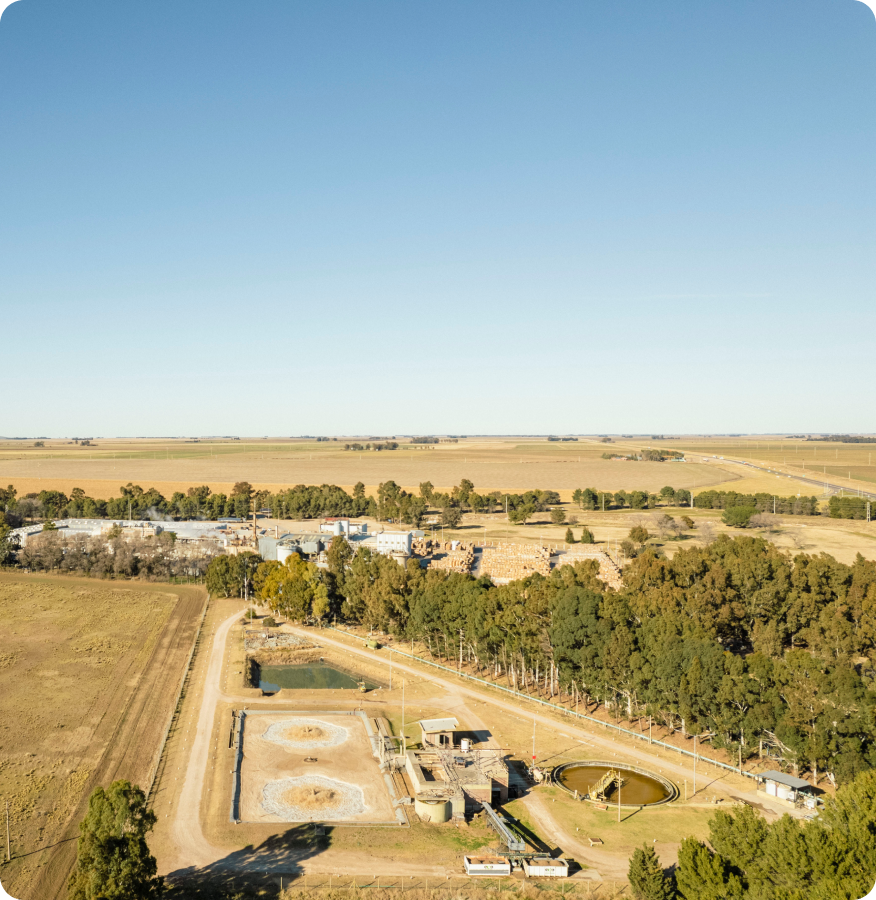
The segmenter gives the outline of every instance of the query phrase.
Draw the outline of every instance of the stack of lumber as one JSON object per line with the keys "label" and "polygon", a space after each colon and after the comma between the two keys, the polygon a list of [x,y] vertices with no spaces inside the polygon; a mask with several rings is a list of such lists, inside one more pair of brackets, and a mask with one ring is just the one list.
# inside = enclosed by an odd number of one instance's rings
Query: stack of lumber
{"label": "stack of lumber", "polygon": [[439,556],[433,556],[429,563],[428,568],[433,569],[464,573],[470,572],[474,563],[474,554],[471,546],[466,547],[463,545],[455,550],[449,550]]}
{"label": "stack of lumber", "polygon": [[490,576],[498,584],[523,578],[535,573],[547,576],[550,572],[551,552],[549,548],[533,545],[502,543],[484,545],[479,573]]}

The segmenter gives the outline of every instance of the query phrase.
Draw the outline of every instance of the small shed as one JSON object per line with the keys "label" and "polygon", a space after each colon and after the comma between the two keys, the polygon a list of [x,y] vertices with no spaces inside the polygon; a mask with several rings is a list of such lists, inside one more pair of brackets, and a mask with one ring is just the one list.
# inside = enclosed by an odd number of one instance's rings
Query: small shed
{"label": "small shed", "polygon": [[793,806],[800,804],[814,807],[816,802],[813,786],[804,780],[778,771],[769,771],[757,774],[758,790],[769,796]]}
{"label": "small shed", "polygon": [[451,748],[454,746],[454,733],[458,726],[457,718],[447,717],[449,718],[426,719],[419,722],[422,733],[422,744],[424,748],[431,746]]}
{"label": "small shed", "polygon": [[510,860],[504,857],[496,856],[464,856],[464,865],[466,874],[471,875],[506,876],[511,874],[511,864]]}

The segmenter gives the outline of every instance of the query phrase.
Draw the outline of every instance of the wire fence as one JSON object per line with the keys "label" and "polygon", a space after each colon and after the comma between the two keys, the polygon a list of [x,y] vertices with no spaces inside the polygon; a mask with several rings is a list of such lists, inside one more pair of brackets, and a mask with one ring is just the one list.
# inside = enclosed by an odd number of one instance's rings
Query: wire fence
{"label": "wire fence", "polygon": [[[348,891],[387,890],[406,892],[429,892],[429,897],[443,890],[454,894],[463,889],[479,892],[513,889],[514,880],[488,876],[472,877],[464,874],[433,876],[375,875],[371,876],[357,875],[291,874],[272,876],[283,891],[314,890]],[[570,878],[538,879],[526,879],[525,886],[549,893],[589,897],[617,897],[628,896],[628,887],[625,883],[611,884],[574,876]]]}
{"label": "wire fence", "polygon": [[[452,668],[422,657],[399,650],[393,647],[390,652],[397,655],[440,670],[447,673],[511,695],[520,700],[524,700],[541,705],[569,717],[590,722],[603,728],[623,734],[652,745],[660,747],[746,777],[757,778],[756,773],[746,771],[742,768],[721,762],[704,755],[649,736],[641,732],[630,730],[617,725],[525,693]],[[332,630],[361,641],[363,637],[333,626],[326,626]]]}
{"label": "wire fence", "polygon": [[210,600],[209,594],[204,605],[193,642],[185,666],[184,672],[173,708],[158,749],[146,790],[147,805],[152,798],[152,792],[157,780],[167,741],[173,726],[178,718],[184,693],[189,681],[192,662],[200,644],[202,630]]}

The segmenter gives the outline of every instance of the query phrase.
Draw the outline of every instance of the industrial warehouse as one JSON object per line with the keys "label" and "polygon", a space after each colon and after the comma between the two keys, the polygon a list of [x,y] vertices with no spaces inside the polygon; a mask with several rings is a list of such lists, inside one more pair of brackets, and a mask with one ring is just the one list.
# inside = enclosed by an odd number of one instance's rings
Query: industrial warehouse
{"label": "industrial warehouse", "polygon": [[[609,586],[618,587],[620,583],[620,566],[604,549],[594,546],[564,546],[494,541],[442,540],[421,530],[388,530],[381,524],[341,517],[326,517],[304,530],[283,530],[284,523],[268,523],[264,513],[253,515],[251,520],[230,517],[212,521],[197,521],[61,518],[50,529],[67,538],[153,538],[165,535],[172,539],[177,555],[191,554],[199,549],[213,555],[257,552],[262,559],[283,562],[294,553],[309,559],[322,569],[327,567],[327,552],[334,538],[340,537],[349,543],[354,552],[365,550],[392,558],[402,565],[413,558],[424,568],[471,574],[476,577],[489,576],[495,584],[503,584],[535,574],[547,576],[554,567],[593,559],[599,563],[599,577]],[[12,529],[9,538],[23,548],[34,537],[47,531],[43,523]]]}

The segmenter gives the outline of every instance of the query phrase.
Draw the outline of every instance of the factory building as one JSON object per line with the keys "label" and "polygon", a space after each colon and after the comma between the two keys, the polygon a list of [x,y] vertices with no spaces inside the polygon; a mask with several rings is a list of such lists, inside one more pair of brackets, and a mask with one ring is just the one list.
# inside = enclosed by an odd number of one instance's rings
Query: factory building
{"label": "factory building", "polygon": [[[226,524],[216,522],[123,520],[71,518],[55,520],[56,529],[66,536],[82,535],[88,537],[94,537],[104,535],[117,526],[125,535],[141,537],[155,536],[165,531],[175,533],[177,541],[192,541],[211,540],[223,546],[227,546],[232,535]],[[16,529],[11,532],[11,536],[17,538],[20,546],[24,546],[28,538],[43,531],[43,524],[37,524]]]}

